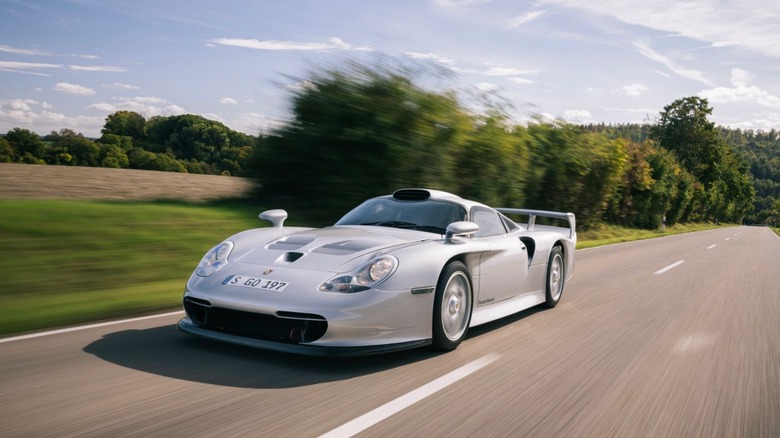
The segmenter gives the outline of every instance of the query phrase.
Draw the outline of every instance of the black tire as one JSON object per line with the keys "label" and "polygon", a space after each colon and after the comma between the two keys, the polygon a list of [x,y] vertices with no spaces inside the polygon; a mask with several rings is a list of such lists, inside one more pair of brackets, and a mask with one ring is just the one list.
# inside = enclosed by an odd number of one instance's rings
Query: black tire
{"label": "black tire", "polygon": [[546,305],[550,308],[554,308],[560,300],[564,289],[565,277],[565,263],[561,246],[555,246],[552,250],[548,262],[548,267],[546,281]]}
{"label": "black tire", "polygon": [[467,267],[459,261],[455,261],[448,264],[441,273],[436,289],[433,311],[433,331],[432,347],[441,350],[454,351],[466,336],[472,313],[473,296],[470,276]]}

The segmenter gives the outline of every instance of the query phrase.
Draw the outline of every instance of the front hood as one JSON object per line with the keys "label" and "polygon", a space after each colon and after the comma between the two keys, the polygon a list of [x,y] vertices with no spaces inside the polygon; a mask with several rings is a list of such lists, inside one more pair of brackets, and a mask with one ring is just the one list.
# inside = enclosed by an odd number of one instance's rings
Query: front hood
{"label": "front hood", "polygon": [[[290,268],[321,271],[345,272],[355,268],[365,260],[392,249],[416,243],[441,238],[437,235],[418,231],[369,226],[337,226],[321,229],[289,229],[290,233],[285,233],[261,244],[255,244],[249,248],[244,247],[235,257],[231,257],[231,262],[268,266],[282,266]],[[234,243],[238,249],[242,247],[242,240],[253,241],[252,236],[244,234],[236,237]]]}

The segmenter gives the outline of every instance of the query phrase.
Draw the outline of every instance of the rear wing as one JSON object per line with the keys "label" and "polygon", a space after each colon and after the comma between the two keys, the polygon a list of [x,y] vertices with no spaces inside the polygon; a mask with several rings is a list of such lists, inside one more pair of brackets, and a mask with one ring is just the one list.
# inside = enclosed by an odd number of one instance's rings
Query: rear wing
{"label": "rear wing", "polygon": [[569,238],[573,238],[576,234],[576,222],[575,215],[572,213],[557,212],[538,210],[519,209],[509,208],[496,208],[497,211],[503,214],[509,214],[524,215],[528,216],[527,231],[533,231],[534,229],[536,218],[538,216],[568,221],[570,233],[569,234]]}

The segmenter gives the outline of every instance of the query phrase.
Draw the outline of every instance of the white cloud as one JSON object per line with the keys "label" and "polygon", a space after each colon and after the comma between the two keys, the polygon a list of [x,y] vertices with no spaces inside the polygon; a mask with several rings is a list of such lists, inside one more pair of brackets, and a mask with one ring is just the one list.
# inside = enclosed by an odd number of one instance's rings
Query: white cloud
{"label": "white cloud", "polygon": [[731,83],[736,87],[746,87],[748,83],[754,79],[754,75],[750,72],[739,68],[734,68],[731,72]]}
{"label": "white cloud", "polygon": [[776,113],[764,114],[763,117],[740,122],[726,123],[718,123],[721,125],[730,127],[736,129],[769,131],[773,129],[777,130],[780,125],[780,114]]}
{"label": "white cloud", "polygon": [[531,84],[536,82],[528,79],[517,77],[511,77],[506,79],[508,80],[508,81],[515,84],[520,85],[526,85]]}
{"label": "white cloud", "polygon": [[12,100],[0,100],[0,132],[6,132],[15,127],[21,127],[44,135],[52,131],[57,131],[63,128],[69,128],[89,136],[98,136],[104,121],[104,117],[72,116],[50,111],[51,106],[44,102],[39,102],[32,99],[14,99]]}
{"label": "white cloud", "polygon": [[529,22],[539,18],[545,15],[546,11],[541,10],[539,11],[533,11],[513,18],[510,22],[509,27],[510,29],[519,27]]}
{"label": "white cloud", "polygon": [[238,119],[223,122],[232,129],[251,135],[256,135],[261,132],[268,132],[284,125],[285,121],[268,117],[262,114],[256,113],[249,113],[241,115]]}
{"label": "white cloud", "polygon": [[711,86],[715,84],[705,78],[702,72],[696,70],[685,68],[677,64],[674,60],[655,51],[649,47],[646,43],[640,42],[635,42],[634,45],[642,55],[652,60],[660,63],[667,67],[671,71],[680,76],[695,80]]}
{"label": "white cloud", "polygon": [[36,49],[22,49],[0,44],[0,52],[13,53],[11,54],[34,55],[52,55],[45,51],[40,50]]}
{"label": "white cloud", "polygon": [[219,101],[220,103],[228,105],[237,105],[238,103],[236,100],[230,97],[221,97]]}
{"label": "white cloud", "polygon": [[622,87],[622,89],[627,95],[637,97],[635,96],[640,96],[645,92],[649,91],[648,88],[641,84],[636,83],[628,85]]}
{"label": "white cloud", "polygon": [[170,103],[165,99],[160,98],[152,96],[138,96],[136,97],[120,97],[115,99],[123,101],[135,102],[145,104],[161,104]]}
{"label": "white cloud", "polygon": [[60,56],[75,57],[87,59],[99,59],[99,56],[94,55],[72,54],[57,54],[49,52],[44,50],[34,49],[26,49],[9,46],[0,44],[0,52],[4,52],[8,53],[24,55],[41,56]]}
{"label": "white cloud", "polygon": [[403,54],[410,57],[414,59],[427,60],[435,61],[436,62],[447,65],[451,65],[455,63],[455,60],[446,56],[433,53],[411,52],[403,52]]}
{"label": "white cloud", "polygon": [[117,111],[118,110],[116,106],[112,104],[101,102],[102,103],[91,104],[86,107],[90,109],[95,109],[101,111],[112,113]]}
{"label": "white cloud", "polygon": [[490,76],[503,76],[526,75],[532,75],[540,73],[538,70],[523,69],[515,68],[493,67],[481,72],[482,74]]}
{"label": "white cloud", "polygon": [[128,70],[124,67],[106,66],[89,66],[73,65],[69,65],[68,68],[72,70],[79,71],[104,72],[125,72]]}
{"label": "white cloud", "polygon": [[369,51],[374,50],[369,46],[359,47],[353,47],[337,37],[332,37],[326,42],[302,42],[271,40],[243,39],[239,38],[220,38],[208,41],[213,44],[261,50],[302,51],[350,50]]}
{"label": "white cloud", "polygon": [[495,84],[482,82],[484,83],[478,83],[476,86],[477,89],[484,92],[493,92],[497,91],[501,88]]}
{"label": "white cloud", "polygon": [[304,80],[304,81],[297,82],[293,84],[285,85],[285,89],[295,92],[301,92],[307,90],[312,90],[316,89],[315,84],[309,81]]}
{"label": "white cloud", "polygon": [[120,110],[133,111],[143,115],[145,117],[179,115],[187,112],[185,109],[164,99],[156,97],[134,97],[128,98],[124,97],[116,98],[117,103],[100,102],[88,105],[87,108],[109,113],[115,112]]}
{"label": "white cloud", "polygon": [[765,107],[776,108],[780,108],[780,98],[772,95],[754,85],[752,86],[748,84],[753,78],[752,72],[737,68],[731,70],[731,82],[734,87],[718,87],[711,89],[701,91],[698,95],[709,100],[712,103],[749,102],[754,102]]}
{"label": "white cloud", "polygon": [[[35,63],[15,61],[0,61],[0,70],[23,73],[34,74],[40,74],[34,72],[43,69],[61,69],[66,68],[63,64],[41,63]],[[128,70],[122,67],[102,66],[91,66],[69,65],[68,64],[67,69],[78,71],[107,72],[125,72]]]}
{"label": "white cloud", "polygon": [[133,90],[137,90],[141,88],[140,87],[135,85],[117,82],[115,82],[111,84],[104,84],[103,86],[105,87],[117,89]]}
{"label": "white cloud", "polygon": [[440,7],[447,8],[454,8],[474,5],[491,2],[493,0],[433,0],[434,4]]}
{"label": "white cloud", "polygon": [[60,64],[40,63],[35,63],[12,61],[0,61],[0,70],[4,71],[22,73],[48,76],[48,75],[37,73],[38,70],[47,69],[58,69],[64,67]]}
{"label": "white cloud", "polygon": [[590,112],[586,110],[580,109],[575,109],[573,110],[568,110],[563,113],[562,117],[566,120],[572,122],[581,122],[586,121],[592,118],[592,116]]}
{"label": "white cloud", "polygon": [[54,85],[52,89],[56,91],[68,94],[81,95],[93,95],[96,93],[93,89],[79,85],[65,82],[61,82]]}
{"label": "white cloud", "polygon": [[692,39],[714,43],[719,47],[726,45],[737,45],[769,56],[780,57],[780,27],[777,23],[780,16],[780,5],[777,1],[755,0],[682,0],[602,0],[598,1],[586,0],[543,0],[544,4],[553,4],[582,10],[595,14],[610,16],[628,24],[679,34]]}

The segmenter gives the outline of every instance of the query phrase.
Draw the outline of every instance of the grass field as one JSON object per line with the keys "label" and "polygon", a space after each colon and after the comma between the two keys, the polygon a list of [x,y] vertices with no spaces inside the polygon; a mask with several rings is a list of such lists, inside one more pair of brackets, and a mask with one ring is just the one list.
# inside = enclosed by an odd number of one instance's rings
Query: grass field
{"label": "grass field", "polygon": [[178,306],[186,280],[204,253],[227,236],[244,229],[262,226],[257,216],[261,209],[239,204],[194,205],[170,203],[149,203],[80,201],[0,200],[0,238],[5,255],[0,259],[1,293],[5,313],[0,321],[0,335],[116,317],[134,315]]}
{"label": "grass field", "polygon": [[[0,293],[4,307],[0,325],[0,335],[4,335],[179,308],[185,282],[204,253],[229,235],[250,228],[267,225],[256,217],[264,208],[240,202],[224,202],[205,204],[135,202],[17,200],[0,200],[0,240],[5,255],[0,260]],[[580,248],[710,228],[715,225],[669,227],[666,233],[610,227],[579,233]],[[306,225],[311,214],[290,212],[289,225]]]}

